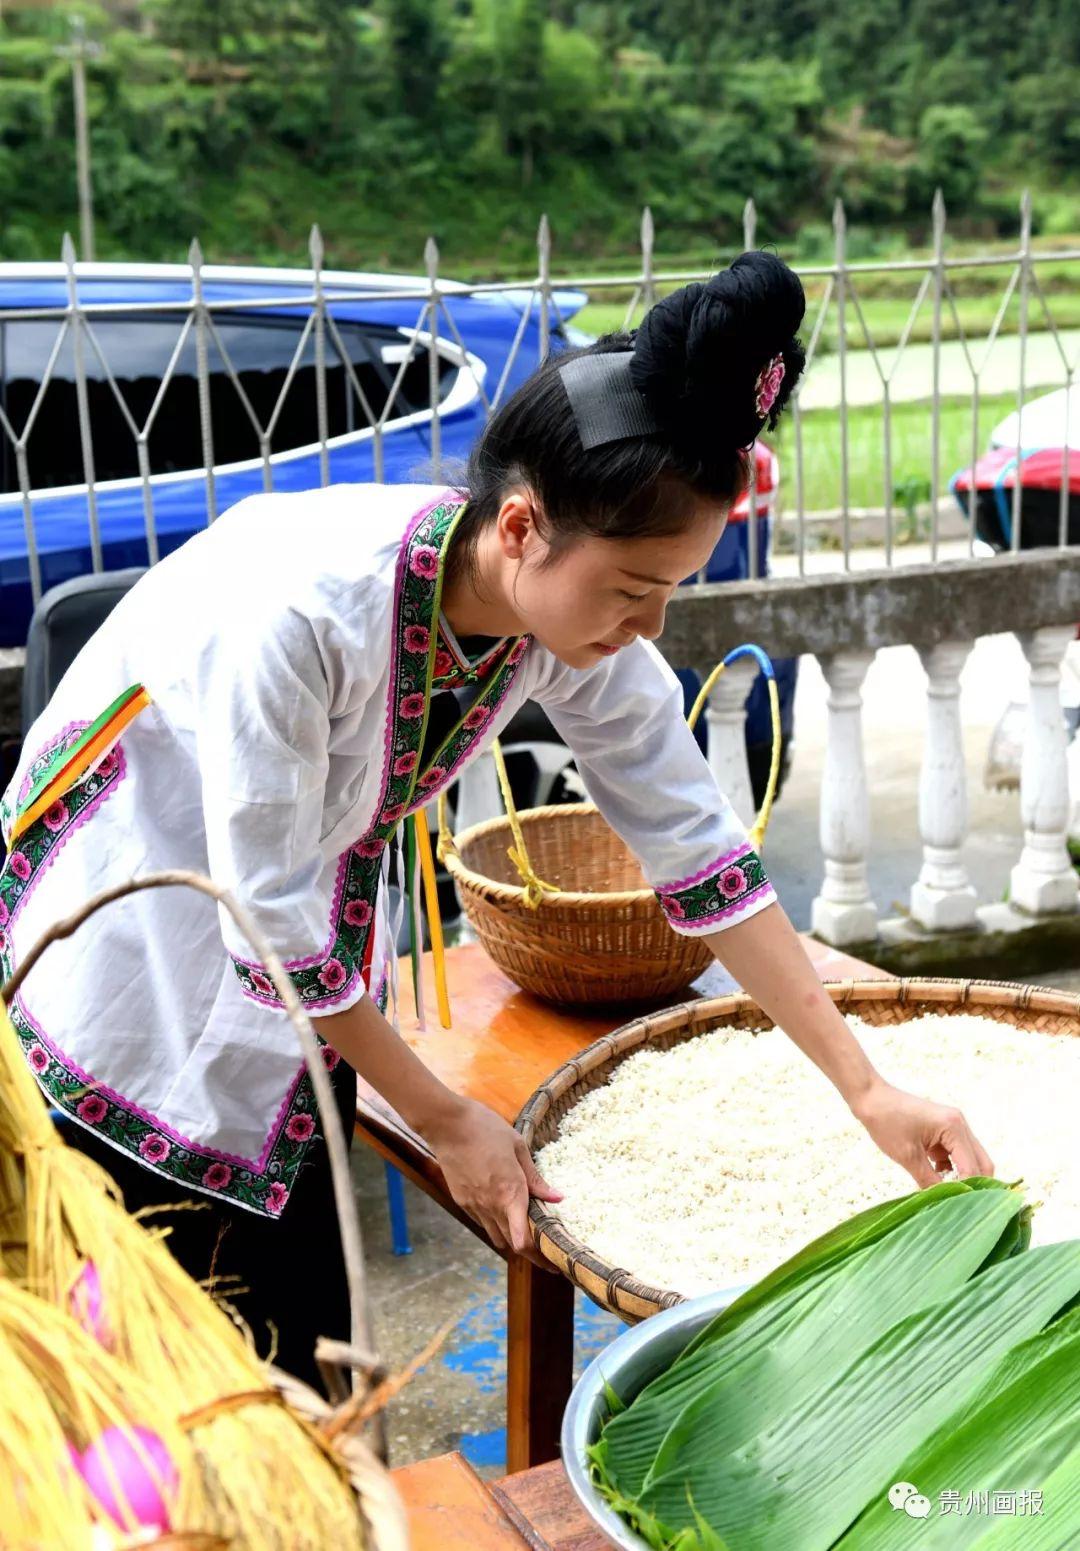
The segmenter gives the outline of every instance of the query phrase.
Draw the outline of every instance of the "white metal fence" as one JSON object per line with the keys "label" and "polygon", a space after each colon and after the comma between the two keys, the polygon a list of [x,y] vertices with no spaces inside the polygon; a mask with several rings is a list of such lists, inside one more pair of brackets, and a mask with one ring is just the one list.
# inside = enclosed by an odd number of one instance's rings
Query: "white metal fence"
{"label": "white metal fence", "polygon": [[[187,270],[171,267],[168,273],[190,275],[189,298],[162,302],[87,301],[78,282],[104,270],[78,264],[72,239],[65,238],[60,266],[0,266],[0,279],[62,275],[67,290],[64,307],[0,307],[0,338],[7,323],[52,318],[58,330],[32,404],[19,425],[8,414],[0,354],[0,433],[13,455],[35,600],[41,589],[30,450],[39,414],[63,351],[70,351],[92,568],[103,567],[98,503],[104,486],[95,469],[95,434],[87,385],[90,366],[105,379],[130,434],[139,472],[147,548],[152,563],[159,555],[149,440],[184,352],[194,346],[201,456],[208,521],[218,514],[209,357],[213,347],[256,439],[266,490],[274,486],[275,437],[302,360],[312,365],[320,481],[328,482],[327,370],[341,365],[356,433],[372,437],[376,479],[381,477],[385,444],[402,412],[402,385],[410,368],[427,358],[431,460],[437,474],[442,460],[440,373],[451,360],[489,414],[502,401],[511,369],[531,350],[538,365],[561,323],[559,292],[583,290],[592,300],[625,299],[624,327],[632,327],[663,291],[703,275],[659,266],[652,217],[646,209],[641,224],[639,265],[623,274],[556,276],[552,233],[545,217],[538,228],[536,273],[523,280],[462,285],[439,278],[440,254],[433,240],[424,249],[424,278],[394,280],[393,296],[416,304],[416,327],[403,331],[404,343],[380,404],[372,403],[343,339],[334,304],[386,301],[386,282],[326,270],[320,231],[310,234],[310,270],[274,271],[283,288],[255,298],[216,300],[206,294],[207,269],[198,242],[192,242]],[[1032,204],[1026,193],[1021,203],[1019,244],[1013,251],[949,256],[945,204],[938,194],[932,212],[933,246],[928,256],[886,261],[850,261],[845,211],[838,201],[833,214],[833,262],[799,267],[817,293],[806,321],[808,369],[790,405],[792,455],[783,465],[784,521],[803,575],[808,551],[808,522],[824,514],[809,507],[806,496],[807,436],[821,434],[800,400],[823,355],[826,326],[834,329],[839,505],[829,513],[839,531],[834,568],[850,569],[862,510],[851,503],[850,380],[854,361],[876,375],[880,413],[881,534],[886,567],[896,563],[898,502],[894,484],[893,428],[898,376],[904,371],[916,322],[926,307],[931,314],[925,465],[930,558],[939,556],[943,492],[941,420],[943,396],[942,353],[950,323],[970,381],[971,463],[985,451],[979,430],[987,364],[1014,306],[1017,312],[1016,408],[1021,412],[1031,396],[1028,362],[1032,335],[1051,345],[1061,371],[1052,385],[1064,390],[1064,424],[1068,424],[1080,347],[1055,320],[1048,289],[1039,276],[1049,265],[1080,265],[1080,249],[1036,250],[1032,243]],[[284,309],[304,320],[279,395],[268,413],[257,413],[219,329],[220,315]],[[110,365],[96,327],[103,318],[175,318],[177,340],[146,415],[137,419]],[[501,293],[526,298],[500,381],[488,385],[483,363],[467,348],[448,304],[455,299]],[[885,275],[920,277],[896,347],[888,356],[869,325],[864,292],[867,282]],[[982,271],[1001,276],[1000,294],[993,322],[982,338],[969,337],[957,302],[961,276]],[[762,571],[756,490],[750,489],[747,568],[752,579]],[[1069,539],[1068,447],[1063,444],[1057,540],[1063,547]],[[1012,491],[1011,546],[1024,548],[1023,488],[1017,476]],[[753,200],[744,211],[743,245],[753,248],[758,234]],[[966,554],[975,554],[975,501],[970,500]],[[1025,452],[1018,415],[1016,457]]]}

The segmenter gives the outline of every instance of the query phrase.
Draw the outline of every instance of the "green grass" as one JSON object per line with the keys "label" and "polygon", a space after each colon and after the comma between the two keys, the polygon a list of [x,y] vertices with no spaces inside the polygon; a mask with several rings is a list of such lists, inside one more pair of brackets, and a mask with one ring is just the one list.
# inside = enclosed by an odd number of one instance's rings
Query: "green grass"
{"label": "green grass", "polygon": [[[894,347],[902,336],[917,294],[917,283],[901,296],[859,296],[862,313],[876,347]],[[1007,282],[1003,279],[999,290],[993,293],[964,295],[957,297],[957,311],[964,336],[978,347],[989,335]],[[576,326],[597,335],[622,329],[632,293],[627,293],[623,300],[590,302],[574,319]],[[1047,305],[1055,326],[1063,329],[1080,327],[1080,287],[1076,283],[1080,270],[1080,263],[1074,265],[1072,289],[1053,289],[1047,296]],[[933,338],[933,304],[929,295],[922,303],[908,336],[911,342],[927,343]],[[867,339],[855,308],[849,302],[846,332],[849,348],[866,348]],[[819,347],[827,352],[836,349],[839,334],[834,300],[830,305]],[[1020,318],[1020,299],[1014,294],[1001,325],[1001,334],[1018,333]],[[943,306],[941,338],[946,341],[961,338],[951,308],[946,300]],[[1034,297],[1030,300],[1028,327],[1033,331],[1045,331],[1047,324],[1040,302]],[[804,332],[808,335],[815,323],[819,302],[811,293]],[[635,324],[640,318],[640,306],[632,319]]]}
{"label": "green grass", "polygon": [[[804,413],[802,422],[804,508],[809,511],[834,509],[840,505],[841,444],[839,410],[833,409]],[[849,499],[852,507],[881,508],[884,504],[884,420],[879,406],[850,408],[848,415]],[[927,488],[919,498],[927,497],[931,468],[931,405],[925,401],[894,405],[891,416],[892,488],[911,482],[914,488],[925,482]],[[972,462],[972,407],[970,399],[942,400],[940,415],[940,489],[944,495],[951,475]],[[782,504],[789,512],[795,508],[796,446],[794,424],[790,418],[782,421],[774,442],[781,466]],[[980,403],[977,447],[980,455],[986,448],[992,427],[1015,408],[1015,397],[1008,395],[988,398]],[[902,502],[896,502],[898,529],[902,526]]]}

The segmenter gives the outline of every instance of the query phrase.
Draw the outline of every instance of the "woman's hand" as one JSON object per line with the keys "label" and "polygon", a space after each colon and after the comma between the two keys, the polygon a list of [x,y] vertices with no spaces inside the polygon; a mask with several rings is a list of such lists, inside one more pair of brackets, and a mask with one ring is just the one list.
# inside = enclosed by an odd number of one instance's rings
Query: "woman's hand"
{"label": "woman's hand", "polygon": [[316,1029],[428,1144],[437,1157],[454,1201],[478,1222],[498,1250],[523,1256],[554,1272],[534,1248],[527,1215],[530,1196],[553,1203],[564,1199],[539,1176],[522,1136],[486,1106],[455,1094],[436,1078],[394,1030],[367,996],[345,1011],[316,1019]]}
{"label": "woman's hand", "polygon": [[993,1162],[973,1134],[962,1113],[955,1108],[930,1101],[878,1080],[849,1106],[881,1151],[908,1170],[920,1188],[935,1184],[952,1167],[961,1179],[973,1176],[994,1176]]}
{"label": "woman's hand", "polygon": [[453,1199],[482,1227],[496,1249],[523,1256],[544,1269],[554,1271],[534,1247],[527,1216],[530,1197],[555,1203],[564,1197],[545,1182],[536,1169],[528,1149],[520,1134],[483,1104],[462,1098],[434,1124],[427,1127],[425,1136],[436,1155]]}

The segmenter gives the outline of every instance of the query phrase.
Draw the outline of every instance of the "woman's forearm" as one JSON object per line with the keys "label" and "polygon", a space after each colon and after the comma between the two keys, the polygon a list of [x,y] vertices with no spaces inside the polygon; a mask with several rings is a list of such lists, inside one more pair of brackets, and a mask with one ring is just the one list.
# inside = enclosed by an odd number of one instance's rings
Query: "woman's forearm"
{"label": "woman's forearm", "polygon": [[461,1102],[414,1054],[367,995],[345,1011],[312,1020],[319,1035],[373,1087],[421,1137],[434,1146],[441,1129],[456,1118]]}
{"label": "woman's forearm", "polygon": [[706,939],[715,956],[766,1013],[821,1070],[851,1107],[882,1079],[824,988],[797,934],[780,905],[774,903],[742,923],[708,935]]}

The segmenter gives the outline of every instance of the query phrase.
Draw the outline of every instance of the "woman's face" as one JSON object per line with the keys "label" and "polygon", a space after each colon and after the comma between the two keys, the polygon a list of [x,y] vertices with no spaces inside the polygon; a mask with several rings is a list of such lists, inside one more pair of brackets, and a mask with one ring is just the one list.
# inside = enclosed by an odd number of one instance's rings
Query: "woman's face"
{"label": "woman's face", "polygon": [[552,551],[529,504],[528,516],[514,512],[498,536],[506,565],[503,575],[519,632],[528,632],[563,662],[574,668],[587,668],[641,637],[652,640],[662,634],[667,606],[679,584],[703,569],[722,534],[727,511],[717,502],[702,502],[687,528],[661,537],[624,540],[590,537],[567,541]]}

